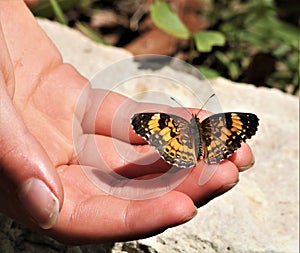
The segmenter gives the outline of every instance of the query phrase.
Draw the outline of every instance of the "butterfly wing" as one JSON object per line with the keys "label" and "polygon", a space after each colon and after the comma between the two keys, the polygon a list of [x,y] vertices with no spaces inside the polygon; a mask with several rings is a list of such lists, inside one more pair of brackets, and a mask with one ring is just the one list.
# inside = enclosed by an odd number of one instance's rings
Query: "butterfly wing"
{"label": "butterfly wing", "polygon": [[137,134],[146,139],[149,144],[157,150],[161,157],[169,163],[183,168],[187,168],[195,166],[197,158],[195,151],[195,139],[193,136],[190,123],[184,119],[175,115],[160,113],[138,113],[132,116],[131,124],[134,130]]}
{"label": "butterfly wing", "polygon": [[234,153],[234,151],[241,147],[241,143],[252,137],[256,133],[258,125],[259,120],[255,114],[247,113],[235,113],[221,113],[212,115],[205,119],[200,123],[202,137],[205,145],[206,146],[205,155],[207,163],[211,164],[218,163]]}

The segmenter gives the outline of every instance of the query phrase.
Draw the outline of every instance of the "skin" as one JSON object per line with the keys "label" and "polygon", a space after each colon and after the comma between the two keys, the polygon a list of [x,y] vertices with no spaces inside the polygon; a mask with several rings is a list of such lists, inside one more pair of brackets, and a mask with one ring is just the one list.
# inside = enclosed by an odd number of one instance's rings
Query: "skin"
{"label": "skin", "polygon": [[[117,130],[112,134],[113,123],[130,122],[130,118],[134,113],[156,108],[160,111],[170,110],[170,108],[152,104],[139,104],[126,97],[113,93],[108,94],[100,109],[92,106],[102,95],[104,91],[93,91],[88,86],[88,81],[70,65],[63,63],[60,53],[38,25],[23,1],[7,1],[1,0],[0,6],[0,125],[0,212],[13,218],[62,242],[74,244],[138,239],[159,233],[166,229],[184,223],[196,215],[196,208],[229,190],[238,180],[239,169],[244,170],[252,165],[253,157],[249,146],[245,144],[227,160],[221,163],[210,179],[204,185],[199,185],[198,180],[203,171],[204,161],[199,161],[184,181],[179,186],[163,195],[152,199],[138,200],[123,199],[104,193],[87,178],[78,163],[73,140],[74,136],[83,141],[80,148],[86,156],[95,152],[88,147],[91,137],[95,140],[104,161],[114,170],[131,178],[151,178],[165,172],[169,167],[162,159],[151,165],[140,166],[124,161],[114,147],[113,139],[118,139],[124,148],[133,148],[142,154],[149,150],[149,146],[139,137],[131,131],[124,136],[124,131]],[[45,229],[41,229],[41,224],[24,209],[24,204],[18,195],[24,184],[30,178],[38,178],[44,183],[58,200],[59,206],[58,219]],[[76,112],[76,106],[83,89],[87,94],[86,98],[80,101],[82,110]],[[27,208],[43,208],[42,203],[36,207],[27,202]],[[125,102],[129,105],[126,110],[120,106]],[[74,130],[74,113],[78,128]]]}

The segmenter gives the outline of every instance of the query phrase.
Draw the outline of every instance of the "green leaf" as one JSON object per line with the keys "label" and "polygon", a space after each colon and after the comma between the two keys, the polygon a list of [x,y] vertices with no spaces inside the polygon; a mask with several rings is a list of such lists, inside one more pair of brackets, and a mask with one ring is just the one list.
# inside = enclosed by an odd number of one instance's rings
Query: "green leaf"
{"label": "green leaf", "polygon": [[221,75],[218,72],[210,68],[203,66],[198,66],[198,69],[203,76],[208,79],[219,77]]}
{"label": "green leaf", "polygon": [[79,22],[76,22],[76,27],[83,33],[91,39],[101,44],[108,45],[109,45],[100,35],[88,27],[83,24]]}
{"label": "green leaf", "polygon": [[239,77],[240,69],[237,62],[236,61],[230,53],[226,54],[223,53],[219,51],[215,52],[215,54],[216,58],[223,64],[223,66],[227,68],[228,74],[232,80],[236,80]]}
{"label": "green leaf", "polygon": [[67,25],[67,21],[60,6],[56,0],[50,0],[50,3],[53,9],[55,15],[58,21],[62,24]]}
{"label": "green leaf", "polygon": [[216,31],[201,31],[193,34],[193,37],[195,41],[196,47],[199,52],[209,52],[211,51],[213,46],[222,46],[224,45],[226,40],[224,35],[220,32]]}
{"label": "green leaf", "polygon": [[280,21],[281,20],[273,19],[266,17],[267,18],[262,18],[258,21],[252,25],[251,30],[252,31],[254,35],[258,36],[262,39],[266,40],[270,40],[270,38],[277,43],[284,43],[293,47],[296,49],[299,49],[299,30],[298,28],[293,26]]}
{"label": "green leaf", "polygon": [[[56,15],[57,15],[53,9],[53,4],[49,1],[37,1],[37,4],[30,7],[31,10],[35,16],[38,16],[48,18],[53,18],[55,14]],[[61,10],[65,12],[72,9],[77,6],[80,5],[83,0],[56,0],[57,3],[61,9]]]}
{"label": "green leaf", "polygon": [[191,36],[189,31],[179,18],[177,14],[172,10],[171,9],[167,3],[158,1],[156,1],[152,4],[151,5],[150,10],[150,14],[152,19],[156,26],[165,32],[173,36],[183,39],[187,39]]}

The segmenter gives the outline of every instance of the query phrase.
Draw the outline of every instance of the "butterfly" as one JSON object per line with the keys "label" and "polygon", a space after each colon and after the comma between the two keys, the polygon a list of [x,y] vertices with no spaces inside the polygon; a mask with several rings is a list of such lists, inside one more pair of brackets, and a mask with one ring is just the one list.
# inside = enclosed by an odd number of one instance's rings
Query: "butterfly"
{"label": "butterfly", "polygon": [[158,113],[138,113],[133,115],[131,119],[131,124],[133,129],[137,134],[145,139],[151,146],[155,148],[161,157],[167,162],[178,167],[185,168],[194,167],[198,159],[204,159],[209,164],[217,164],[224,160],[234,153],[237,149],[241,147],[241,143],[252,137],[257,131],[259,119],[256,115],[251,113],[231,112],[214,114],[205,118],[201,123],[196,114],[192,114],[192,118],[188,121],[176,115],[156,112]]}

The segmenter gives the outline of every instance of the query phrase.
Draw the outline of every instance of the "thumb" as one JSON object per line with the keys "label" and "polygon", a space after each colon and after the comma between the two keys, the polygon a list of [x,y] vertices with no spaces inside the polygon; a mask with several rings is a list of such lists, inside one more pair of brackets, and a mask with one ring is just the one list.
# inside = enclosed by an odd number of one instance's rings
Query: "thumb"
{"label": "thumb", "polygon": [[15,219],[32,226],[38,226],[44,229],[48,229],[54,226],[57,220],[59,214],[59,210],[63,200],[63,189],[58,175],[46,152],[40,144],[28,130],[20,117],[17,113],[7,93],[2,89],[0,96],[0,211]]}

